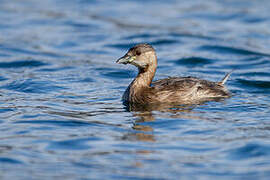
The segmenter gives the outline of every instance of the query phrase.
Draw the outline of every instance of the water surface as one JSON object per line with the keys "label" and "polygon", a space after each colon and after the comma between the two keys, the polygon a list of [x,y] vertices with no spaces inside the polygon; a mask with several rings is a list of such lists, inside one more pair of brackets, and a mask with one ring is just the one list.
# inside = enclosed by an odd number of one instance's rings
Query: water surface
{"label": "water surface", "polygon": [[[74,1],[58,0],[36,1],[2,0],[0,8],[0,166],[0,179],[161,179],[269,179],[270,175],[270,72],[270,19],[269,12],[270,2],[265,0],[257,1],[205,1],[201,0],[191,1],[156,1],[152,0],[142,1],[90,1],[82,0]],[[233,94],[232,98],[217,102],[208,102],[201,105],[187,106],[177,106],[168,108],[139,111],[132,111],[122,104],[121,95],[137,73],[135,68],[116,64],[115,60],[121,56],[133,45],[144,42],[152,44],[157,51],[159,65],[155,79],[165,78],[169,76],[194,76],[214,81],[220,81],[226,73],[235,70],[227,85]]]}

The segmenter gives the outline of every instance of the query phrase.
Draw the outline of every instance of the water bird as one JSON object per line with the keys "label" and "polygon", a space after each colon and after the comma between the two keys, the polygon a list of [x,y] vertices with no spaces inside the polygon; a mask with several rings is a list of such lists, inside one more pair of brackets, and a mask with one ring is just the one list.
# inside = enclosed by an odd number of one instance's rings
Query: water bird
{"label": "water bird", "polygon": [[193,104],[207,101],[218,98],[227,98],[231,96],[229,92],[224,85],[228,79],[231,73],[226,74],[222,80],[218,82],[214,82],[193,77],[170,77],[152,82],[156,72],[157,66],[157,58],[155,50],[151,45],[147,44],[138,44],[128,50],[128,52],[122,57],[117,60],[116,63],[121,64],[130,64],[136,66],[138,69],[138,74],[134,80],[130,84],[125,91],[122,97],[124,102],[140,104],[167,103]]}

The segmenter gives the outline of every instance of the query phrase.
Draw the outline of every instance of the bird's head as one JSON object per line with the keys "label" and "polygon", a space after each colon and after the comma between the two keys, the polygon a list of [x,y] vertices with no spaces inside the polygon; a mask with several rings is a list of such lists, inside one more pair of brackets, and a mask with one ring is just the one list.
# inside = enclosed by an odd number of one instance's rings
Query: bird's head
{"label": "bird's head", "polygon": [[151,45],[147,44],[139,44],[129,49],[129,51],[122,57],[117,60],[116,63],[121,64],[131,64],[139,68],[140,69],[145,69],[150,66],[154,64],[155,65],[157,64],[157,60],[154,48]]}

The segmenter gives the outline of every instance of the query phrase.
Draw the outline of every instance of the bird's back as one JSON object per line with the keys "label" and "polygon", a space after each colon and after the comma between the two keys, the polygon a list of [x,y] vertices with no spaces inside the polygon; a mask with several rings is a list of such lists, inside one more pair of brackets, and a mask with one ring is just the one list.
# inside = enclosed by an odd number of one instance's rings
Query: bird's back
{"label": "bird's back", "polygon": [[155,81],[152,83],[150,92],[148,92],[149,97],[147,98],[153,100],[151,101],[168,102],[179,102],[186,103],[200,101],[209,98],[218,98],[229,97],[230,95],[226,88],[220,83],[208,81],[200,79],[193,77],[170,77],[168,78]]}

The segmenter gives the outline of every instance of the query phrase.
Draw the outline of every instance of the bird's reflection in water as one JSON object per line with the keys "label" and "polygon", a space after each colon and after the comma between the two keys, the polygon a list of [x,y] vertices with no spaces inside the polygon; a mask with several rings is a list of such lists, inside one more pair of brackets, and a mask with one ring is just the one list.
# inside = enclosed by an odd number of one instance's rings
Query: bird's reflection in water
{"label": "bird's reflection in water", "polygon": [[132,112],[134,117],[138,117],[137,118],[133,124],[132,129],[135,131],[125,136],[125,138],[132,139],[136,138],[134,139],[141,141],[155,142],[156,140],[153,127],[149,125],[144,125],[145,122],[151,122],[155,121],[155,114],[158,113],[158,116],[163,118],[184,119],[194,119],[198,120],[206,118],[200,116],[200,113],[196,112],[193,111],[193,109],[210,101],[214,101],[218,102],[223,101],[225,100],[221,98],[216,98],[214,99],[210,99],[192,104],[178,105],[180,104],[153,104],[147,105],[137,104],[133,104],[126,102],[122,103],[125,105],[125,109],[130,112]]}

